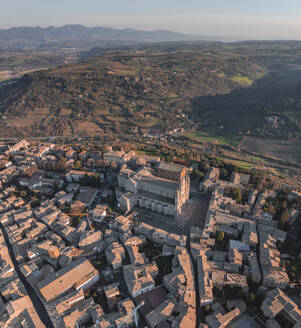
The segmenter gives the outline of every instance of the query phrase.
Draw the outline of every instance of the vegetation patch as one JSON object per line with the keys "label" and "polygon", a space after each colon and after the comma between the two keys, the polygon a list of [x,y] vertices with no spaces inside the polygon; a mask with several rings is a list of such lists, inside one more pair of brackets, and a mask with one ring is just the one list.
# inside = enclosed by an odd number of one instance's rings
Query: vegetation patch
{"label": "vegetation patch", "polygon": [[281,263],[282,266],[285,266],[287,272],[292,283],[300,283],[301,281],[301,259],[295,258],[296,259],[289,258]]}
{"label": "vegetation patch", "polygon": [[250,86],[255,82],[248,77],[244,76],[235,76],[231,78],[232,81],[238,83],[243,86]]}
{"label": "vegetation patch", "polygon": [[250,169],[254,167],[254,163],[249,162],[245,161],[235,160],[225,160],[230,163],[231,163],[237,167],[239,168],[246,169]]}
{"label": "vegetation patch", "polygon": [[179,97],[177,94],[173,93],[172,92],[169,96],[170,99],[175,99]]}
{"label": "vegetation patch", "polygon": [[242,138],[239,136],[226,133],[224,134],[226,135],[219,135],[198,131],[194,131],[192,132],[186,133],[185,136],[192,140],[203,142],[217,143],[218,144],[223,145],[238,146],[240,143]]}

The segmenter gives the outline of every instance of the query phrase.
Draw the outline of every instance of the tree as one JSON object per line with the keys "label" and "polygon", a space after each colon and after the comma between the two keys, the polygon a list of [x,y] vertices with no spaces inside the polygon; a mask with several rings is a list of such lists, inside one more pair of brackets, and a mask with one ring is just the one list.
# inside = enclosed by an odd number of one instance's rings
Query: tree
{"label": "tree", "polygon": [[287,224],[289,219],[289,212],[288,208],[285,208],[282,213],[280,217],[279,223],[283,226]]}
{"label": "tree", "polygon": [[221,168],[220,171],[220,177],[222,180],[226,180],[228,176],[228,172],[225,168]]}
{"label": "tree", "polygon": [[276,215],[276,210],[274,206],[273,205],[269,205],[268,209],[267,210],[268,212],[274,216]]}
{"label": "tree", "polygon": [[263,208],[264,211],[267,211],[270,205],[269,201],[267,200],[266,200],[264,205]]}
{"label": "tree", "polygon": [[20,195],[22,198],[26,198],[27,194],[27,191],[26,190],[22,190],[20,191]]}
{"label": "tree", "polygon": [[251,303],[253,303],[256,299],[256,298],[255,294],[251,292],[252,293],[250,293],[248,298]]}
{"label": "tree", "polygon": [[193,172],[192,176],[194,180],[195,179],[201,179],[204,175],[200,170],[196,169],[194,169]]}
{"label": "tree", "polygon": [[205,304],[204,310],[205,314],[209,314],[210,313],[211,307],[208,303],[206,306]]}
{"label": "tree", "polygon": [[74,165],[74,167],[76,170],[80,170],[82,167],[82,162],[78,160],[77,160]]}
{"label": "tree", "polygon": [[218,231],[216,237],[217,240],[220,241],[224,240],[225,235],[223,231]]}
{"label": "tree", "polygon": [[236,187],[235,187],[232,192],[233,198],[234,199],[239,203],[242,201],[242,196],[241,189]]}

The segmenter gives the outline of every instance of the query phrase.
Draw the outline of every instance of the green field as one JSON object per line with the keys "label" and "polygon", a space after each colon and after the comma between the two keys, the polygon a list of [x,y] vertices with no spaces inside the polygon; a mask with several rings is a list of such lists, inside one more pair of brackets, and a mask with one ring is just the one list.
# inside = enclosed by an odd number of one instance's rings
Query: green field
{"label": "green field", "polygon": [[144,155],[156,157],[160,155],[157,153],[158,152],[143,150],[136,150],[136,153],[140,155]]}
{"label": "green field", "polygon": [[245,161],[235,160],[226,160],[226,161],[231,163],[236,166],[243,169],[250,169],[254,167],[255,166],[254,163],[249,162]]}
{"label": "green field", "polygon": [[242,76],[235,76],[231,78],[232,81],[240,84],[241,85],[246,86],[250,86],[252,85],[254,81],[249,78],[250,77]]}
{"label": "green field", "polygon": [[251,155],[253,156],[250,156],[251,159],[255,161],[264,162],[269,162],[267,160],[259,156]]}
{"label": "green field", "polygon": [[174,92],[173,94],[172,92],[169,96],[170,99],[175,99],[180,97],[176,94]]}
{"label": "green field", "polygon": [[235,146],[235,147],[239,145],[241,141],[241,137],[236,135],[227,134],[223,135],[215,135],[204,132],[200,132],[194,131],[186,134],[185,136],[192,140],[198,141],[205,142],[217,143],[221,145],[226,145]]}

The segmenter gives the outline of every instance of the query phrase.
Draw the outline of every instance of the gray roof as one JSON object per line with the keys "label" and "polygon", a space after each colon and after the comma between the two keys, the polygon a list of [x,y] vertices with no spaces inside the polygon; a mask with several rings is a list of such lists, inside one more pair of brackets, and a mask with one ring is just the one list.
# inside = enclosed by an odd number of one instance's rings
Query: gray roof
{"label": "gray roof", "polygon": [[180,173],[185,167],[180,165],[167,163],[162,163],[162,162],[157,165],[157,169],[162,169],[166,170]]}
{"label": "gray roof", "polygon": [[81,187],[80,190],[80,192],[77,198],[77,200],[78,200],[86,204],[88,204],[93,201],[94,197],[96,196],[97,190],[96,188],[86,187]]}
{"label": "gray roof", "polygon": [[174,181],[161,178],[157,177],[153,175],[143,174],[143,172],[139,172],[137,175],[137,179],[146,183],[148,183],[156,185],[163,188],[170,189],[174,191],[176,191],[178,187],[178,183]]}

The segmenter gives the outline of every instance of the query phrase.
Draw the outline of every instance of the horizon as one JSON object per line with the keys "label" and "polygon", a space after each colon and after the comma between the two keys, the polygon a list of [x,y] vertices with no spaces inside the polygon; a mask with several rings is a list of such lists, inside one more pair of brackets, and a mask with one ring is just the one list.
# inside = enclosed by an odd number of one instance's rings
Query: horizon
{"label": "horizon", "polygon": [[81,0],[54,0],[49,3],[42,3],[37,0],[28,0],[24,3],[19,0],[12,0],[8,3],[0,5],[0,29],[8,29],[14,27],[40,27],[45,28],[51,26],[60,27],[66,25],[83,25],[89,27],[96,27],[100,26],[118,29],[132,29],[148,31],[159,30],[165,30],[187,34],[194,34],[202,36],[220,37],[236,40],[301,40],[301,23],[299,18],[301,13],[301,3],[296,0],[291,0],[288,5],[279,0],[267,0],[263,2],[258,0],[246,0],[242,3],[238,3],[237,0],[216,0],[212,3],[207,3],[203,0],[188,0],[184,3],[179,0],[166,0],[162,2],[155,0],[151,3],[145,0],[113,0],[106,4],[101,0],[88,0],[84,6]]}
{"label": "horizon", "polygon": [[[144,32],[151,32],[162,31],[182,34],[188,36],[190,35],[196,37],[200,36],[200,39],[191,40],[185,42],[197,42],[201,41],[214,42],[230,43],[241,42],[255,42],[259,41],[259,42],[263,41],[268,42],[301,42],[301,36],[300,39],[276,38],[247,38],[237,36],[237,37],[229,35],[223,36],[215,34],[211,35],[210,34],[204,35],[193,33],[178,32],[178,31],[159,28],[151,29],[142,29],[131,27],[115,27],[104,25],[98,25],[90,26],[83,24],[78,24],[74,24],[54,25],[47,25],[43,26],[39,25],[25,25],[13,26],[6,28],[0,28],[3,31],[7,31],[12,29],[31,28],[41,28],[39,29],[55,28],[59,29],[68,26],[79,26],[93,29],[94,28],[106,28],[116,30],[134,30]],[[208,39],[212,36],[212,40]],[[203,36],[206,39],[202,39]]]}

